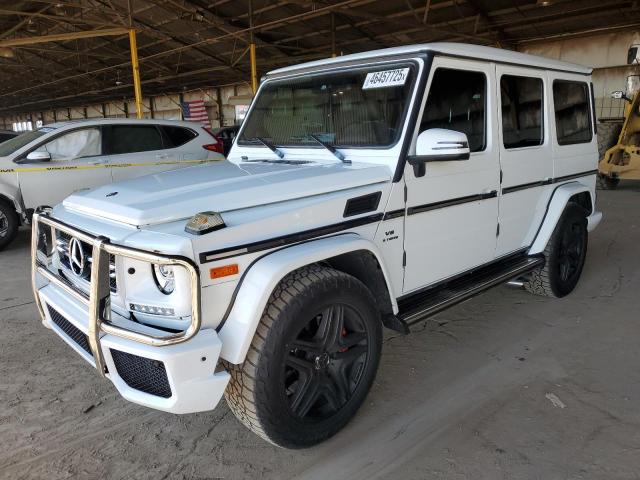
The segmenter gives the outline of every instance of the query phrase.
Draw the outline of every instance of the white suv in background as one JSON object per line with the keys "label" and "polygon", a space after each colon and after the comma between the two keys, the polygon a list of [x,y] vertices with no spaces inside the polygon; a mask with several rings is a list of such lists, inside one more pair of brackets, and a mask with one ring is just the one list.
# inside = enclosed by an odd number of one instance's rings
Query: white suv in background
{"label": "white suv in background", "polygon": [[28,221],[30,213],[37,207],[55,205],[73,192],[113,182],[188,166],[192,164],[224,159],[220,142],[206,129],[196,123],[188,122],[152,120],[110,119],[98,119],[55,123],[21,135],[0,144],[0,249],[8,244],[16,233],[19,223]]}

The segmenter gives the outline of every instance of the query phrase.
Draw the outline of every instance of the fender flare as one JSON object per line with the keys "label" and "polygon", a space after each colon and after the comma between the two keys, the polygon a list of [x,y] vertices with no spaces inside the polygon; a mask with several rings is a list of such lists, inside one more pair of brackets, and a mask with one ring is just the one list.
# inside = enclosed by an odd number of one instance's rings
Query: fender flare
{"label": "fender flare", "polygon": [[24,210],[21,203],[19,199],[19,192],[17,189],[15,190],[8,186],[0,184],[0,201],[5,201],[13,205],[15,209],[18,214],[22,214]]}
{"label": "fender flare", "polygon": [[529,250],[529,254],[538,254],[543,252],[568,202],[574,195],[586,192],[590,195],[591,199],[592,209],[595,210],[595,199],[591,188],[579,182],[569,182],[561,185],[554,190],[548,204],[546,213],[532,245]]}
{"label": "fender flare", "polygon": [[232,308],[218,333],[222,343],[221,357],[231,363],[238,364],[243,362],[255,334],[258,325],[271,294],[281,279],[291,272],[301,267],[343,254],[351,252],[365,250],[370,252],[376,257],[386,281],[394,312],[397,312],[396,296],[393,292],[388,273],[377,248],[372,242],[363,238],[356,234],[348,233],[324,238],[295,245],[271,252],[258,259],[246,272],[239,286]]}

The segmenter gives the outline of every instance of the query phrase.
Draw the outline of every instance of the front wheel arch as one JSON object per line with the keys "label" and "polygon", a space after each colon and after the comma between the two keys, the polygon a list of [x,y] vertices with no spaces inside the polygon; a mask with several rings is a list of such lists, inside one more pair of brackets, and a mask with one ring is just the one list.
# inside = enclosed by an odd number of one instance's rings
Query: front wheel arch
{"label": "front wheel arch", "polygon": [[354,233],[346,233],[295,245],[268,254],[261,258],[245,272],[243,280],[238,286],[233,303],[218,329],[219,336],[222,342],[221,358],[233,364],[239,364],[243,362],[269,298],[280,281],[293,271],[303,267],[315,264],[324,264],[343,255],[363,251],[368,252],[375,257],[388,290],[387,294],[392,312],[397,312],[397,305],[389,275],[376,246],[371,242]]}

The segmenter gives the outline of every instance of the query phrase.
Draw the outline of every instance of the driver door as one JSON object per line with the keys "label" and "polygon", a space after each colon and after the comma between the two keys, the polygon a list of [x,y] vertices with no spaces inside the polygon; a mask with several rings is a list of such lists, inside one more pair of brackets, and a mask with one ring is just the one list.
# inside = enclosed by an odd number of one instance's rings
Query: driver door
{"label": "driver door", "polygon": [[403,292],[409,293],[493,260],[496,243],[499,180],[499,161],[495,128],[495,97],[494,66],[490,63],[435,57],[427,85],[428,93],[416,135],[426,130],[436,128],[458,131],[466,134],[471,154],[468,160],[427,162],[422,176],[407,162],[404,174],[407,190],[405,236],[406,266]]}
{"label": "driver door", "polygon": [[46,143],[33,150],[50,154],[51,160],[32,163],[27,160],[20,161],[18,179],[23,200],[26,208],[35,208],[42,205],[49,206],[55,205],[74,192],[83,189],[87,189],[106,184],[111,182],[111,174],[110,169],[105,167],[106,157],[102,155],[102,133],[100,127],[88,127],[73,130],[62,133]]}

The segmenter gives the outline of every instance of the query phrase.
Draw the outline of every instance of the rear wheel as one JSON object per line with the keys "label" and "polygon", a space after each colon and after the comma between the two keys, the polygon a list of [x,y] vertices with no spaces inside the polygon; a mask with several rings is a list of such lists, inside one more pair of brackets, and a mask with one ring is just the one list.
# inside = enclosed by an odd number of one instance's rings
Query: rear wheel
{"label": "rear wheel", "polygon": [[380,316],[370,291],[357,279],[334,269],[312,266],[300,269],[286,276],[274,291],[266,308],[245,361],[242,365],[227,365],[232,376],[225,395],[232,412],[251,430],[276,445],[289,448],[304,448],[319,443],[335,434],[348,423],[365,399],[375,376],[379,361],[382,339]]}
{"label": "rear wheel", "polygon": [[545,262],[544,266],[531,272],[529,279],[524,284],[525,289],[534,294],[553,297],[562,297],[570,293],[576,286],[582,271],[586,255],[588,240],[586,212],[584,208],[575,203],[571,202],[566,207],[544,251]]}
{"label": "rear wheel", "polygon": [[15,237],[17,233],[19,224],[18,216],[14,208],[6,203],[0,200],[0,249],[1,249],[8,245]]}

